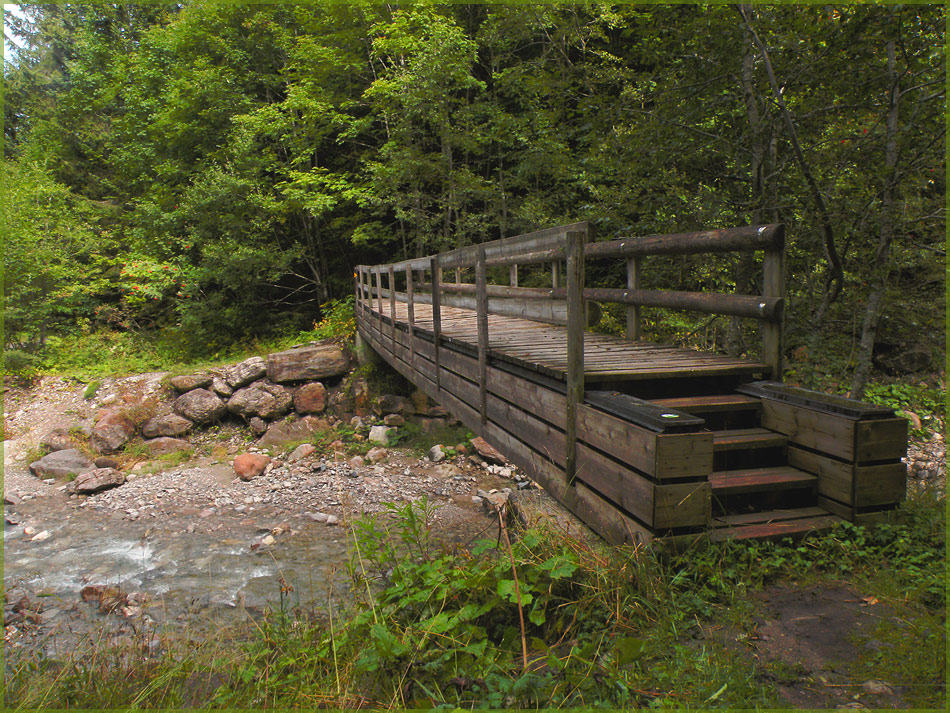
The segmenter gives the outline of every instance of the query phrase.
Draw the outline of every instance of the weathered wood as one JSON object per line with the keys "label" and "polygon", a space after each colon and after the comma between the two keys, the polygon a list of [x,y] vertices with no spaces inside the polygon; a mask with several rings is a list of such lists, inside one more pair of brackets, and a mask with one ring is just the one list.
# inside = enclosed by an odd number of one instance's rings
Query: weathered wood
{"label": "weathered wood", "polygon": [[[639,341],[641,338],[641,326],[640,305],[628,305],[626,312],[626,335],[628,339]],[[640,267],[640,260],[636,257],[631,257],[627,259],[627,288],[632,291],[639,291],[641,274]]]}
{"label": "weathered wood", "polygon": [[561,264],[557,261],[551,262],[551,280],[552,288],[556,290],[560,288],[562,284],[561,273]]}
{"label": "weathered wood", "polygon": [[737,394],[725,394],[721,395],[695,396],[660,399],[653,399],[651,403],[693,414],[700,414],[722,412],[751,411],[758,411],[762,408],[760,399]]}
{"label": "weathered wood", "polygon": [[410,361],[410,365],[414,365],[414,360],[415,342],[414,338],[415,326],[415,306],[413,276],[411,266],[407,266],[405,270],[406,280],[407,316],[408,331],[410,342],[409,346],[412,357]]}
{"label": "weathered wood", "polygon": [[781,433],[777,433],[764,428],[749,428],[718,431],[712,432],[713,440],[713,451],[716,452],[783,447],[787,444],[788,438]]}
{"label": "weathered wood", "polygon": [[762,399],[773,400],[825,413],[830,413],[853,419],[871,419],[891,417],[895,414],[892,408],[864,402],[840,396],[798,387],[794,387],[773,381],[762,381],[741,385],[736,389],[739,393]]}
{"label": "weathered wood", "polygon": [[395,342],[396,324],[396,320],[395,316],[396,312],[396,296],[395,271],[392,265],[388,265],[388,278],[390,290],[389,298],[392,338]]}
{"label": "weathered wood", "polygon": [[831,498],[848,506],[861,507],[892,505],[903,501],[906,491],[906,465],[901,462],[863,466],[845,462],[800,448],[789,447],[789,465],[816,475],[818,479],[818,491],[820,495]]}
{"label": "weathered wood", "polygon": [[906,453],[907,447],[907,440],[908,420],[904,418],[893,418],[864,421],[858,421],[856,429],[855,460],[860,463],[902,458]]}
{"label": "weathered wood", "polygon": [[516,264],[510,266],[509,271],[509,285],[512,287],[518,287],[518,265]]}
{"label": "weathered wood", "polygon": [[817,487],[817,479],[815,475],[792,467],[774,467],[712,472],[709,479],[714,495],[729,495],[791,489],[804,487],[813,488]]}
{"label": "weathered wood", "polygon": [[[763,320],[780,320],[784,303],[781,297],[771,297],[717,293],[674,291],[640,290],[612,288],[585,288],[584,295],[585,300],[698,311],[702,313],[730,315]],[[539,288],[513,287],[501,285],[488,285],[486,289],[490,298],[506,298],[516,304],[521,301],[526,302],[549,300],[558,301],[567,299],[567,291],[565,287]],[[475,286],[466,283],[444,287],[445,292],[462,295],[475,293]],[[519,315],[516,307],[509,307],[505,314]],[[467,307],[468,301],[455,299],[459,306]],[[426,283],[419,288],[429,288]]]}
{"label": "weathered wood", "polygon": [[486,289],[486,254],[484,246],[479,246],[476,255],[476,282],[477,288],[476,303],[477,335],[480,397],[479,398],[479,410],[483,427],[487,419],[487,365],[489,345],[488,320],[488,301]]}
{"label": "weathered wood", "polygon": [[[760,326],[763,346],[763,361],[770,365],[773,380],[782,381],[783,377],[783,338],[784,318],[780,311],[777,317],[765,322]],[[784,250],[780,248],[773,248],[765,251],[763,262],[763,296],[768,299],[783,299],[785,292],[785,283]]]}
{"label": "weathered wood", "polygon": [[714,541],[722,541],[728,539],[755,539],[800,538],[809,533],[829,529],[841,522],[840,518],[833,515],[799,518],[766,523],[727,527],[714,530],[709,537]]}
{"label": "weathered wood", "polygon": [[434,351],[434,359],[436,370],[436,389],[440,388],[439,366],[440,360],[441,322],[441,305],[440,301],[441,293],[440,287],[441,279],[441,270],[438,257],[432,257],[430,267],[432,278],[432,324]]}
{"label": "weathered wood", "polygon": [[571,231],[566,235],[567,271],[567,359],[566,382],[566,440],[565,471],[569,483],[573,481],[576,471],[577,411],[584,398],[584,330],[585,324],[584,293],[584,263],[583,254],[585,233]]}

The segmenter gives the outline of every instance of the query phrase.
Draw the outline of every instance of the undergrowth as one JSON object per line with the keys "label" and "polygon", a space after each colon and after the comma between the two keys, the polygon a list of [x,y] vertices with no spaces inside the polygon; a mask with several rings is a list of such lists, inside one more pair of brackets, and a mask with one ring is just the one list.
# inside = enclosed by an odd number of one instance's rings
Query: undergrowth
{"label": "undergrowth", "polygon": [[753,592],[773,582],[843,582],[880,600],[891,611],[873,634],[886,645],[851,665],[856,679],[898,677],[913,706],[942,708],[945,659],[945,499],[932,491],[905,505],[905,523],[868,529],[847,524],[799,542],[697,543],[683,550],[590,546],[554,530],[532,529],[516,537],[500,527],[497,537],[466,550],[446,550],[431,534],[432,507],[425,502],[390,507],[390,513],[360,520],[350,530],[352,591],[345,604],[308,614],[287,604],[292,587],[281,581],[281,607],[258,620],[226,654],[214,641],[157,659],[100,655],[68,661],[7,657],[6,705],[15,707],[126,706],[459,708],[616,707],[773,707],[780,702],[773,685],[789,677],[781,663],[756,660],[737,646],[693,635],[711,625],[754,629]]}

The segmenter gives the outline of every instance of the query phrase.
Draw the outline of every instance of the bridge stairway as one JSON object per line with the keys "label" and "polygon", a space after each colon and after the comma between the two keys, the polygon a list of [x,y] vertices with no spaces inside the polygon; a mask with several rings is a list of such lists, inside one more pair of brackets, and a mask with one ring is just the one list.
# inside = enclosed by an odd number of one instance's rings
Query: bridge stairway
{"label": "bridge stairway", "polygon": [[818,504],[818,476],[788,465],[788,436],[761,426],[762,400],[755,397],[733,392],[729,393],[653,400],[654,404],[703,418],[713,437],[713,471],[709,478],[711,486],[711,538],[728,539],[799,537],[810,531],[828,529],[842,520]]}

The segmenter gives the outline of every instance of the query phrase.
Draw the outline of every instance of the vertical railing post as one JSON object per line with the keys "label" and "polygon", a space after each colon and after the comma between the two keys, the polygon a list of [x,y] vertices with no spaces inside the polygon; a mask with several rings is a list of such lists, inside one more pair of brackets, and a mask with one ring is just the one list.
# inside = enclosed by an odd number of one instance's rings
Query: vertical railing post
{"label": "vertical railing post", "polygon": [[[626,333],[627,339],[637,341],[641,339],[641,314],[639,305],[628,305],[626,312]],[[640,261],[638,257],[631,257],[627,259],[627,289],[636,290],[640,289]]]}
{"label": "vertical railing post", "polygon": [[483,434],[487,421],[487,358],[489,345],[488,322],[488,313],[486,263],[485,247],[479,244],[476,259],[476,303],[478,354],[479,384],[479,407],[480,417]]}
{"label": "vertical railing post", "polygon": [[577,467],[577,453],[576,444],[578,407],[584,400],[584,347],[585,307],[583,294],[584,286],[584,246],[586,234],[580,231],[570,231],[566,235],[567,311],[566,433],[565,472],[568,484],[572,483],[576,475]]}
{"label": "vertical railing post", "polygon": [[377,266],[375,270],[376,286],[377,321],[380,335],[383,333],[383,308],[381,268]]}
{"label": "vertical railing post", "polygon": [[[783,381],[783,343],[784,321],[784,305],[782,305],[774,319],[762,321],[763,361],[771,367],[771,380]],[[777,245],[765,251],[763,259],[763,296],[784,299],[785,289],[784,244],[784,226],[779,226],[776,238]]]}
{"label": "vertical railing post", "polygon": [[436,256],[430,259],[430,264],[432,291],[432,303],[433,334],[436,388],[437,392],[441,390],[440,361],[441,310],[441,269],[439,266],[439,258]]}
{"label": "vertical railing post", "polygon": [[388,267],[388,280],[390,291],[389,297],[391,322],[391,338],[392,342],[391,347],[392,354],[395,355],[396,351],[396,321],[395,317],[396,311],[396,298],[395,275],[393,266],[390,264]]}
{"label": "vertical railing post", "polygon": [[414,333],[414,303],[413,272],[408,265],[406,269],[407,297],[408,332],[410,351],[410,365],[413,370],[415,369],[415,361],[414,356],[415,352]]}
{"label": "vertical railing post", "polygon": [[561,267],[559,261],[555,261],[551,263],[552,286],[553,289],[558,289],[561,285]]}
{"label": "vertical railing post", "polygon": [[509,283],[511,287],[518,287],[518,264],[510,265],[509,272]]}

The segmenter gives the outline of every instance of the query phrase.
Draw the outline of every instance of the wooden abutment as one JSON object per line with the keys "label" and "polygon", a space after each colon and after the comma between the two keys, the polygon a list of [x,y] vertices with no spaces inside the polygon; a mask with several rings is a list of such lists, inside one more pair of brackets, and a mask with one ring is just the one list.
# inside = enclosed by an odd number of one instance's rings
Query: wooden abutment
{"label": "wooden abutment", "polygon": [[[904,496],[907,422],[886,408],[781,385],[784,281],[784,229],[781,224],[593,242],[584,222],[387,265],[359,266],[356,273],[356,317],[359,336],[389,364],[500,451],[607,540],[616,543],[709,532],[715,537],[766,537],[800,533],[845,519],[864,524],[889,517]],[[761,360],[739,359],[641,340],[639,308],[655,306],[758,319],[763,350]],[[646,290],[640,287],[640,262],[648,256],[732,252],[762,253],[762,295],[749,295]],[[618,258],[626,262],[627,285],[619,288],[585,287],[585,262]],[[627,338],[586,331],[604,301],[626,304]],[[551,264],[551,287],[519,287],[519,267],[536,271]]]}

